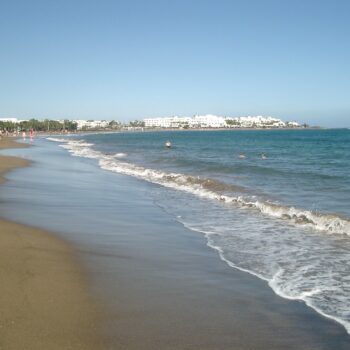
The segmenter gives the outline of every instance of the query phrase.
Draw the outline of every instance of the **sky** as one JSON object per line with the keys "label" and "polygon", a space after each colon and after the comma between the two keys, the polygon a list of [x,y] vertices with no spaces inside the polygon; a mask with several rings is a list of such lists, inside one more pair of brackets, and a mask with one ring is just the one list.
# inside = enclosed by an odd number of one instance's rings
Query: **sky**
{"label": "sky", "polygon": [[226,116],[266,115],[328,127],[350,127],[350,1],[346,0],[230,0],[113,0],[0,0],[0,117],[71,119],[113,119],[122,121],[175,115],[214,114]]}

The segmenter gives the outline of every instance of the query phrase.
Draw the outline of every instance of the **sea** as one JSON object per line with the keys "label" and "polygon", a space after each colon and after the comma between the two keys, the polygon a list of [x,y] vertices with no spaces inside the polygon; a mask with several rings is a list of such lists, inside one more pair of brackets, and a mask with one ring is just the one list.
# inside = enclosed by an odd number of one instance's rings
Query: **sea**
{"label": "sea", "polygon": [[[266,281],[276,294],[284,298],[302,301],[322,315],[343,325],[350,335],[350,129],[306,129],[302,130],[248,130],[132,132],[84,134],[58,137],[47,137],[48,141],[55,143],[75,157],[89,158],[100,171],[126,175],[154,185],[150,194],[155,204],[184,226],[206,239],[208,246],[217,251],[218,257],[231,267],[246,272]],[[171,148],[164,147],[167,141],[171,142]]]}

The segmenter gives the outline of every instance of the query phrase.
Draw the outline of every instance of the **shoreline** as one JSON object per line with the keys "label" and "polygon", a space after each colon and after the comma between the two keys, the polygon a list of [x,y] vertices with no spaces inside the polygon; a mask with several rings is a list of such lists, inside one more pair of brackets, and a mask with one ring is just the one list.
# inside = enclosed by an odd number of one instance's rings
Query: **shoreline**
{"label": "shoreline", "polygon": [[[4,183],[6,180],[3,176],[4,174],[13,169],[27,166],[31,163],[27,160],[15,157],[2,155],[0,153],[0,184]],[[26,148],[30,146],[28,145],[15,142],[15,139],[11,138],[1,138],[0,141],[0,150],[2,149],[17,148]]]}
{"label": "shoreline", "polygon": [[[77,257],[87,273],[91,293],[102,311],[98,331],[91,329],[91,335],[99,334],[103,340],[103,346],[92,346],[93,349],[118,349],[207,350],[248,349],[271,350],[289,349],[310,350],[349,349],[350,337],[340,324],[323,317],[303,303],[284,299],[278,296],[261,280],[229,266],[220,259],[216,251],[209,247],[204,235],[195,233],[176,221],[154,202],[150,194],[155,188],[131,177],[100,171],[93,162],[74,159],[65,151],[55,145],[38,142],[38,147],[33,148],[30,157],[34,165],[11,175],[12,181],[3,187],[2,198],[8,198],[0,209],[7,218],[54,232],[66,242],[71,242]],[[90,349],[73,345],[72,349]],[[17,210],[21,213],[21,218],[16,215]],[[13,151],[14,156],[22,153]]]}
{"label": "shoreline", "polygon": [[[70,244],[46,231],[0,218],[0,253],[0,282],[2,289],[0,296],[1,315],[0,328],[1,332],[0,349],[41,349],[45,350],[74,349],[97,349],[99,342],[97,338],[97,311],[87,290],[87,282],[77,260],[75,250]],[[0,155],[0,184],[6,181],[4,175],[8,172],[17,168],[28,166],[30,162],[20,158]],[[27,145],[16,143],[13,139],[3,138],[0,142],[0,149],[29,147]]]}
{"label": "shoreline", "polygon": [[[338,128],[313,127],[275,128],[257,128],[253,127],[249,128],[248,127],[230,128],[192,128],[186,129],[182,128],[160,128],[138,127],[134,127],[129,129],[126,128],[122,129],[111,129],[89,130],[78,130],[74,132],[64,132],[54,131],[50,132],[46,131],[36,131],[35,136],[46,137],[72,135],[79,135],[102,134],[127,133],[142,132],[173,132],[177,131],[184,132],[190,132],[192,131],[197,132],[204,131],[202,132],[215,131],[283,131],[281,130],[289,131],[312,130],[324,130],[343,129],[347,129],[346,127]],[[7,136],[10,138],[16,139],[16,138],[20,140],[21,136]]]}

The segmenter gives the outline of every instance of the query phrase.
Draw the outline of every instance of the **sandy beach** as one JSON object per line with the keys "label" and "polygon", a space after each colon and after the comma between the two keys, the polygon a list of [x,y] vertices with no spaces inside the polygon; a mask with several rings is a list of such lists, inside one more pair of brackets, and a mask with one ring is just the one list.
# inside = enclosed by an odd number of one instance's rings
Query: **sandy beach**
{"label": "sandy beach", "polygon": [[350,350],[350,107],[347,93],[350,89],[349,0],[329,1],[141,1],[0,1],[1,76],[0,95],[0,350]]}
{"label": "sandy beach", "polygon": [[[96,337],[96,310],[87,292],[84,276],[75,258],[74,250],[70,245],[47,232],[27,226],[4,220],[0,220],[0,283],[1,287],[0,300],[1,315],[0,328],[0,349],[39,349],[94,349],[98,348]],[[28,165],[28,161],[13,157],[0,156],[0,182],[4,182],[4,174],[12,169]],[[26,147],[26,145],[16,143],[12,140],[4,138],[0,142],[0,148]],[[6,202],[6,197],[0,199]]]}

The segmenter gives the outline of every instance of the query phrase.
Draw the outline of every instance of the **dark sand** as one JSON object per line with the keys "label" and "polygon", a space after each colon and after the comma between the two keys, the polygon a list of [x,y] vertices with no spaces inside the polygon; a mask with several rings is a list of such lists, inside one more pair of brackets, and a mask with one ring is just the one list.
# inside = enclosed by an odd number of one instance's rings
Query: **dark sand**
{"label": "dark sand", "polygon": [[[4,182],[5,180],[3,176],[2,175],[8,171],[15,168],[27,166],[30,163],[26,160],[14,157],[1,156],[0,161],[0,184]],[[26,144],[19,143],[15,142],[13,138],[2,137],[0,140],[0,151],[1,149],[12,148],[25,148],[29,146]]]}
{"label": "dark sand", "polygon": [[[34,349],[32,350],[93,349],[99,348],[96,336],[96,313],[94,305],[87,292],[86,283],[79,265],[75,260],[75,253],[72,246],[44,231],[4,220],[0,220],[0,284],[1,288],[0,297],[0,349],[9,350]],[[0,156],[0,182],[4,181],[3,174],[12,169],[28,165],[27,161],[12,157]],[[25,147],[25,145],[17,144],[11,139],[3,138],[0,142],[0,148],[19,147]]]}
{"label": "dark sand", "polygon": [[132,350],[142,349],[147,350],[157,349],[168,350],[230,350],[293,350],[345,350],[350,348],[350,339],[342,326],[321,316],[301,302],[289,301],[276,296],[266,283],[250,275],[231,268],[219,259],[216,252],[206,247],[201,236],[195,237],[191,231],[187,236],[184,230],[168,225],[167,232],[162,236],[151,228],[143,227],[140,219],[138,234],[136,226],[133,234],[126,232],[119,240],[120,249],[110,250],[107,246],[99,252],[93,251],[86,252],[90,267],[98,276],[96,285],[97,293],[101,293],[101,303],[105,302],[109,317],[104,327],[105,335],[111,345],[108,349]]}

